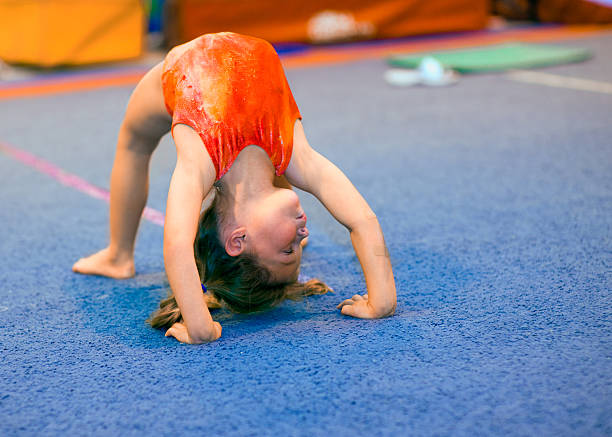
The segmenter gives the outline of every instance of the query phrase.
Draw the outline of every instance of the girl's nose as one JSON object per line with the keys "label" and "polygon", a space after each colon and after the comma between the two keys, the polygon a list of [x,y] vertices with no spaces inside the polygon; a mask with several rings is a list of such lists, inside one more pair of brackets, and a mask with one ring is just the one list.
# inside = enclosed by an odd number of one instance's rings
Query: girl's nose
{"label": "girl's nose", "polygon": [[303,227],[298,228],[297,233],[299,237],[304,238],[308,236],[309,234],[308,230],[305,226]]}

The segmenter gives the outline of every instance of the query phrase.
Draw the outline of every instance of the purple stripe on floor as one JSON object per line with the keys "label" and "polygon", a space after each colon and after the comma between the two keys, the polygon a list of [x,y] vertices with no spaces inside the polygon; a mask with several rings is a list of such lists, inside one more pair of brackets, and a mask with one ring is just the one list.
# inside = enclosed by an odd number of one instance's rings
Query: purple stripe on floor
{"label": "purple stripe on floor", "polygon": [[[38,171],[48,176],[66,186],[72,188],[95,198],[110,202],[110,193],[108,190],[95,186],[78,176],[65,171],[52,163],[25,151],[3,142],[0,142],[0,151],[25,165]],[[164,226],[164,214],[161,212],[146,206],[141,217],[160,226]]]}

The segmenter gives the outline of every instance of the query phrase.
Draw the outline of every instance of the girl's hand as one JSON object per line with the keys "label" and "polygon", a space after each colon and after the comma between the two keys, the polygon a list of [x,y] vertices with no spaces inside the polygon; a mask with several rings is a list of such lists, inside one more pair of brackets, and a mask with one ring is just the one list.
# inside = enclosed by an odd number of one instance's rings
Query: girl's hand
{"label": "girl's hand", "polygon": [[199,339],[192,339],[188,332],[187,327],[182,323],[179,322],[175,323],[166,331],[165,336],[168,337],[173,337],[177,340],[182,343],[191,344],[199,344],[214,341],[221,337],[222,329],[220,323],[216,322],[213,322],[213,330],[207,338]]}
{"label": "girl's hand", "polygon": [[394,307],[391,311],[384,312],[377,309],[372,306],[368,299],[368,293],[362,296],[357,294],[350,299],[345,300],[336,307],[341,310],[342,314],[358,318],[369,319],[386,317],[392,315],[395,309]]}

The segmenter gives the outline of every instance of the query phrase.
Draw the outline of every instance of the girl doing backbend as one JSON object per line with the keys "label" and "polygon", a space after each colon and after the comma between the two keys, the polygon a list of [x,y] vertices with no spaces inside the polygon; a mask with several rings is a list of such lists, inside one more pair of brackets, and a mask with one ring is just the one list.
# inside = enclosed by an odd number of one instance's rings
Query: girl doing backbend
{"label": "girl doing backbend", "polygon": [[[313,194],[348,231],[365,276],[367,294],[354,296],[338,305],[343,314],[361,318],[378,318],[392,315],[396,305],[396,291],[390,260],[379,222],[370,207],[344,174],[331,162],[311,148],[306,139],[298,111],[278,57],[272,46],[261,39],[230,33],[206,34],[171,50],[164,61],[150,70],[139,83],[131,96],[119,134],[115,159],[111,176],[110,239],[108,247],[73,264],[74,272],[124,278],[134,276],[134,245],[138,226],[148,193],[148,173],[150,158],[162,136],[171,130],[177,151],[177,161],[168,192],[164,233],[164,261],[172,295],[163,301],[151,320],[153,327],[168,327],[166,334],[186,343],[201,343],[217,340],[221,335],[221,325],[213,320],[208,308],[224,303],[233,311],[248,312],[272,306],[284,299],[325,292],[329,288],[319,281],[297,282],[303,245],[308,235],[306,215],[292,186]],[[203,294],[202,283],[209,291]]]}

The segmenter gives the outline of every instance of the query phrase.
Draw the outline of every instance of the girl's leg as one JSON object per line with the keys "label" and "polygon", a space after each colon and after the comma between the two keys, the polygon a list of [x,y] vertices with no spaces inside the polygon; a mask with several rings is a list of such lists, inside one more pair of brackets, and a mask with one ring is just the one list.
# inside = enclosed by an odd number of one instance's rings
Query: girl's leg
{"label": "girl's leg", "polygon": [[127,278],[134,275],[134,244],[139,223],[148,195],[148,176],[150,159],[162,136],[170,130],[171,120],[166,110],[163,98],[161,76],[164,64],[160,63],[151,69],[139,83],[132,94],[126,110],[126,114],[119,133],[115,158],[111,175],[110,218],[110,239],[108,247],[88,257],[81,259],[74,264],[73,271],[80,273],[100,275],[118,278]]}
{"label": "girl's leg", "polygon": [[110,239],[108,247],[88,257],[81,259],[74,264],[73,271],[80,273],[107,276],[115,278],[127,278],[133,276],[135,272],[134,263],[134,245],[140,220],[148,195],[148,176],[150,159],[158,141],[147,141],[142,138],[137,140],[123,128],[119,138],[111,176],[110,199]]}

